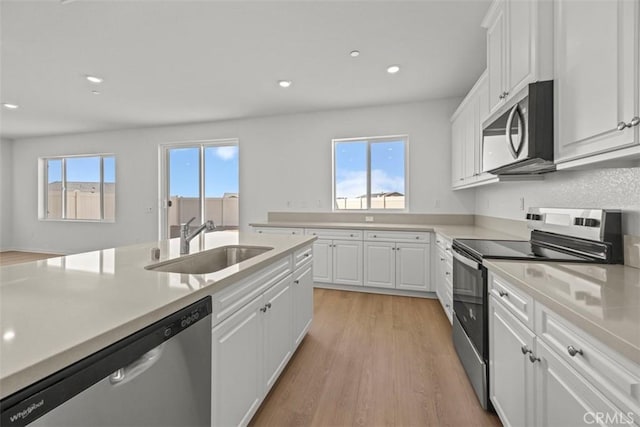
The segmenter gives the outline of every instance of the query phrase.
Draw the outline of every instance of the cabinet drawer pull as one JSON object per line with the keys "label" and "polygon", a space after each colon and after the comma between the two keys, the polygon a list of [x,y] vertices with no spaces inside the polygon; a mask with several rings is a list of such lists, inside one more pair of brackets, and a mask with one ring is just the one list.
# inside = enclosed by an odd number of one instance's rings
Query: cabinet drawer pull
{"label": "cabinet drawer pull", "polygon": [[532,353],[532,350],[528,349],[526,345],[523,345],[521,348],[521,350],[524,356],[525,355],[529,353]]}
{"label": "cabinet drawer pull", "polygon": [[567,348],[567,350],[570,356],[573,357],[577,354],[583,355],[583,353],[582,349],[577,349],[573,346],[569,345]]}
{"label": "cabinet drawer pull", "polygon": [[374,233],[373,238],[377,238],[377,234],[376,236]]}
{"label": "cabinet drawer pull", "polygon": [[354,234],[350,234],[350,237],[354,237]]}
{"label": "cabinet drawer pull", "polygon": [[260,308],[260,311],[264,313],[265,311],[266,313],[267,309],[265,305],[264,307]]}
{"label": "cabinet drawer pull", "polygon": [[531,363],[534,363],[541,360],[541,359],[537,357],[531,352],[529,355],[529,359]]}
{"label": "cabinet drawer pull", "polygon": [[640,123],[640,117],[638,116],[634,116],[636,117],[633,117],[630,123],[631,126],[634,127],[639,125]]}
{"label": "cabinet drawer pull", "polygon": [[309,253],[305,253],[304,256],[304,257],[308,257],[311,255]]}
{"label": "cabinet drawer pull", "polygon": [[261,234],[264,232],[262,230],[258,230],[258,233]]}
{"label": "cabinet drawer pull", "polygon": [[270,303],[268,303],[264,306],[268,309],[271,308],[272,304]]}
{"label": "cabinet drawer pull", "polygon": [[624,121],[620,121],[617,125],[617,130],[622,131],[626,128],[630,128],[636,126],[640,124],[640,117],[636,116],[634,117],[633,117],[629,123],[625,123]]}
{"label": "cabinet drawer pull", "polygon": [[445,261],[445,258],[440,257],[440,261]]}
{"label": "cabinet drawer pull", "polygon": [[293,283],[295,284],[299,284],[299,280],[294,280]]}
{"label": "cabinet drawer pull", "polygon": [[420,238],[420,236],[416,236],[416,240],[419,240]]}
{"label": "cabinet drawer pull", "polygon": [[446,270],[445,275],[447,275],[447,276],[451,274],[448,270],[447,272]]}
{"label": "cabinet drawer pull", "polygon": [[498,292],[500,297],[507,297],[508,295],[508,293],[504,291],[500,290]]}
{"label": "cabinet drawer pull", "polygon": [[440,240],[436,240],[436,243],[440,244],[442,242]]}

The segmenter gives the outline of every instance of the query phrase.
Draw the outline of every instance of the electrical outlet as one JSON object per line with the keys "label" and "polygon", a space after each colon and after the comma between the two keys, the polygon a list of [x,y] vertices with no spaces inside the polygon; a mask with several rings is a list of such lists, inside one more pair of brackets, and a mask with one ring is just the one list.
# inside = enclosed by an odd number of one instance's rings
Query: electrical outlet
{"label": "electrical outlet", "polygon": [[287,208],[291,208],[292,204],[293,203],[289,200],[286,201],[286,206]]}
{"label": "electrical outlet", "polygon": [[365,216],[365,222],[372,222],[374,221],[374,217],[372,216]]}
{"label": "electrical outlet", "polygon": [[520,200],[520,210],[523,211],[525,210],[525,201],[524,197],[521,197]]}
{"label": "electrical outlet", "polygon": [[440,201],[439,199],[435,199],[434,203],[434,207],[437,208],[441,207],[440,206]]}
{"label": "electrical outlet", "polygon": [[148,214],[154,213],[153,212],[153,208],[151,207],[146,207],[145,209],[145,213]]}

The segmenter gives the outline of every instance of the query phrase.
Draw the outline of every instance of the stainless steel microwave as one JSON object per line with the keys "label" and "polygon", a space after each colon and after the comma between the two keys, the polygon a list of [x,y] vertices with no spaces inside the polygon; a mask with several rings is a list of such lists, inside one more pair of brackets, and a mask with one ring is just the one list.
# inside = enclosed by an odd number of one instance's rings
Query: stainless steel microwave
{"label": "stainless steel microwave", "polygon": [[496,114],[497,118],[483,127],[482,146],[482,171],[498,175],[509,175],[538,174],[554,171],[553,104],[553,81],[542,81],[529,84],[511,103],[501,108]]}

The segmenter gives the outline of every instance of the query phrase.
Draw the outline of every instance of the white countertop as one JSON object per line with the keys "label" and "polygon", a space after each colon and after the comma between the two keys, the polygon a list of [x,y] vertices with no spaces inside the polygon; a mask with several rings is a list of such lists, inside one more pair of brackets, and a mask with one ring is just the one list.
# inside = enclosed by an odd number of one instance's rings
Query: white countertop
{"label": "white countertop", "polygon": [[[0,399],[5,397],[171,314],[190,304],[227,286],[316,239],[312,236],[264,235],[231,231],[220,231],[199,236],[191,242],[191,253],[227,245],[273,246],[273,250],[214,273],[197,275],[156,272],[143,269],[147,265],[179,257],[179,239],[103,250],[1,267],[0,278]],[[160,261],[151,261],[152,247],[159,247],[161,252]]]}
{"label": "white countertop", "polygon": [[619,265],[518,261],[484,260],[483,264],[489,269],[525,291],[538,301],[630,360],[640,364],[640,269]]}
{"label": "white countertop", "polygon": [[396,231],[412,231],[435,232],[441,234],[450,239],[461,238],[519,240],[523,239],[513,235],[496,230],[469,225],[450,225],[428,224],[404,224],[382,223],[364,222],[366,223],[348,222],[261,222],[249,224],[254,227],[273,227],[296,228],[318,228],[341,229],[381,230]]}

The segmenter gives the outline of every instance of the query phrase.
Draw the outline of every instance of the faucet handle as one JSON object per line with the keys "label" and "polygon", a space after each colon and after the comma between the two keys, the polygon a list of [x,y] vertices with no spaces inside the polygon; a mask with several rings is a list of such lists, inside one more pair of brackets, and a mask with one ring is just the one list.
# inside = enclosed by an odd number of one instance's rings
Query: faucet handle
{"label": "faucet handle", "polygon": [[193,217],[185,223],[181,224],[181,227],[186,230],[188,230],[189,227],[192,221],[193,222],[196,218],[195,216]]}

